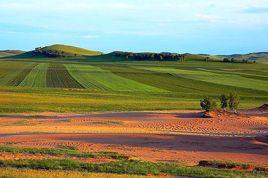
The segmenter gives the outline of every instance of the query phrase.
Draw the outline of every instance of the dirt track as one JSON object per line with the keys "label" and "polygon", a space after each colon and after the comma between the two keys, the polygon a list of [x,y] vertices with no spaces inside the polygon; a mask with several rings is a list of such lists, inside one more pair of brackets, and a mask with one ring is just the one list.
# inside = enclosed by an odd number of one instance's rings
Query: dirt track
{"label": "dirt track", "polygon": [[19,146],[34,147],[56,147],[64,145],[69,146],[74,146],[83,151],[113,151],[129,155],[134,159],[138,159],[154,161],[178,161],[193,165],[202,160],[222,160],[248,163],[260,166],[268,167],[268,144],[266,135],[268,135],[268,118],[265,112],[244,112],[240,116],[232,115],[217,114],[214,118],[201,118],[200,112],[192,111],[180,111],[178,112],[152,112],[112,113],[90,114],[83,115],[69,114],[43,113],[31,116],[24,114],[17,116],[7,116],[0,118],[0,144],[10,144]]}

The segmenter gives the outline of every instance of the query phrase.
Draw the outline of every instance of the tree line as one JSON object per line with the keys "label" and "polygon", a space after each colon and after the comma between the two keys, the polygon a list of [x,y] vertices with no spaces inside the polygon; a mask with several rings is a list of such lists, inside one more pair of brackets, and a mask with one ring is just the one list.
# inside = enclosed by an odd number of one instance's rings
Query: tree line
{"label": "tree line", "polygon": [[250,63],[248,64],[256,63],[256,61],[254,60],[241,59],[229,58],[225,58],[224,57],[223,62],[228,63]]}
{"label": "tree line", "polygon": [[117,57],[122,57],[126,59],[138,60],[143,61],[147,60],[150,61],[184,61],[186,56],[185,54],[171,53],[163,52],[165,53],[136,53],[128,52],[116,51],[112,53],[111,54]]}

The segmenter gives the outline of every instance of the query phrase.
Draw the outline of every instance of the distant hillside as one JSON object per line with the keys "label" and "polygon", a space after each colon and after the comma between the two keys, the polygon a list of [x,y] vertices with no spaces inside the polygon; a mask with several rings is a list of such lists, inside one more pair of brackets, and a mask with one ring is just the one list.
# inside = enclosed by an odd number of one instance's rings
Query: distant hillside
{"label": "distant hillside", "polygon": [[45,47],[41,47],[35,48],[35,50],[28,52],[18,56],[19,57],[70,57],[93,56],[97,56],[102,54],[101,52],[97,51],[93,51],[77,47],[65,45],[56,44],[56,45],[47,46]]}
{"label": "distant hillside", "polygon": [[116,51],[106,54],[101,53],[103,52],[89,50],[73,46],[57,44],[55,45],[35,48],[35,50],[27,52],[16,50],[10,50],[0,51],[0,57],[5,57],[9,58],[10,55],[12,59],[28,58],[55,58],[74,57],[75,60],[81,60],[88,61],[86,60],[97,61],[205,61],[207,62],[220,61],[232,63],[255,63],[255,61],[264,61],[268,62],[268,52],[264,52],[244,54],[220,55],[199,54],[183,53],[176,53],[164,52],[160,53],[148,52],[140,52],[138,53],[132,52]]}
{"label": "distant hillside", "polygon": [[0,57],[3,57],[12,56],[24,53],[24,51],[18,50],[0,50]]}
{"label": "distant hillside", "polygon": [[268,61],[268,52],[260,52],[256,53],[242,54],[223,55],[220,56],[220,57],[232,59],[232,58],[236,60],[242,60],[257,61]]}

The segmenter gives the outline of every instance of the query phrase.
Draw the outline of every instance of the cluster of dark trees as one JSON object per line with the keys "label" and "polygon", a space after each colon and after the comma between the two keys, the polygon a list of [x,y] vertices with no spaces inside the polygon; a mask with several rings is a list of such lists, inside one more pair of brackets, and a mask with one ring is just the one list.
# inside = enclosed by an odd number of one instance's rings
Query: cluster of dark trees
{"label": "cluster of dark trees", "polygon": [[[234,92],[232,93],[228,94],[230,95],[222,94],[223,95],[219,96],[220,104],[220,108],[225,111],[229,106],[229,110],[230,109],[236,112],[237,108],[238,109],[240,102],[240,98],[238,94]],[[214,111],[218,109],[218,105],[217,102],[214,98],[208,97],[206,97],[200,101],[200,105],[202,109],[208,112],[210,111]]]}
{"label": "cluster of dark trees", "polygon": [[33,50],[31,54],[33,55],[31,56],[38,56],[53,57],[74,57],[78,55],[76,54],[72,54],[61,51],[55,50],[51,50],[39,47],[37,48],[35,48],[34,52]]}
{"label": "cluster of dark trees", "polygon": [[251,63],[256,63],[256,62],[254,59],[253,61],[251,60],[243,59],[239,60],[241,59],[229,58],[225,58],[224,57],[223,62],[228,63],[248,63],[253,64]]}
{"label": "cluster of dark trees", "polygon": [[165,52],[161,53],[136,53],[128,52],[116,51],[112,53],[111,54],[117,57],[122,57],[126,59],[128,59],[144,61],[148,60],[149,61],[183,61],[185,60],[185,56],[184,54],[170,53]]}

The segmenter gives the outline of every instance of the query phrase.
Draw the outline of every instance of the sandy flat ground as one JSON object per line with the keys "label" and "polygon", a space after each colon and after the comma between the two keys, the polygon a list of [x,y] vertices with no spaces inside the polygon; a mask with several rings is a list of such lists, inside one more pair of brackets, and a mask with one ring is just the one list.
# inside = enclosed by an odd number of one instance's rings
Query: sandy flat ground
{"label": "sandy flat ground", "polygon": [[[40,113],[9,115],[0,117],[0,144],[5,144],[29,147],[48,147],[73,146],[82,151],[112,151],[125,154],[130,155],[132,159],[139,159],[153,161],[179,161],[191,165],[195,165],[201,160],[215,160],[232,161],[252,164],[258,166],[268,167],[268,114],[267,110],[254,110],[240,111],[241,115],[220,113],[215,113],[212,118],[202,118],[199,111],[178,111],[144,112],[108,113],[84,114],[74,114]],[[0,154],[0,159],[11,159],[13,156]],[[24,155],[16,155],[15,158],[20,158]]]}

